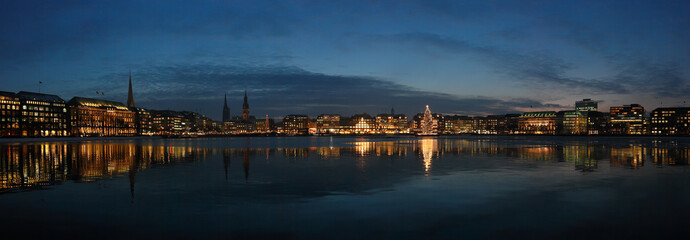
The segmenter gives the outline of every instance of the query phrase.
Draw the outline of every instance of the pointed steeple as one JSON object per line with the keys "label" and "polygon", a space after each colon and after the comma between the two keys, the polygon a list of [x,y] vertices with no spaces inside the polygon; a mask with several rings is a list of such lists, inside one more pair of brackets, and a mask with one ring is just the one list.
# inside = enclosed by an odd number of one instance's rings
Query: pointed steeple
{"label": "pointed steeple", "polygon": [[393,107],[391,109],[391,115],[395,115],[395,111]]}
{"label": "pointed steeple", "polygon": [[243,120],[248,120],[249,118],[249,105],[248,103],[247,92],[245,88],[244,99],[244,101],[242,111],[243,112],[242,115]]}
{"label": "pointed steeple", "polygon": [[230,121],[230,110],[227,103],[227,93],[226,93],[224,98],[224,102],[223,113],[222,118],[223,122],[227,122]]}
{"label": "pointed steeple", "polygon": [[130,69],[129,80],[129,87],[128,94],[127,107],[132,108],[136,107],[135,106],[133,95],[132,86],[131,70]]}

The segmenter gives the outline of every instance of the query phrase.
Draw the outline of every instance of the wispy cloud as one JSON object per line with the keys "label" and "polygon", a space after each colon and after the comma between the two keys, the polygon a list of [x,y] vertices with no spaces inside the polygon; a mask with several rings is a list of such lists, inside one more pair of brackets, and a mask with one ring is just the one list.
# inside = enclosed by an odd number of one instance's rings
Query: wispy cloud
{"label": "wispy cloud", "polygon": [[[228,91],[231,110],[238,115],[243,91],[247,88],[252,112],[259,116],[266,114],[273,116],[280,116],[288,114],[307,114],[313,116],[323,113],[338,113],[346,115],[364,112],[375,114],[388,112],[392,106],[400,113],[412,114],[421,112],[426,104],[431,105],[434,111],[452,114],[496,114],[514,112],[532,106],[536,108],[564,108],[564,106],[542,103],[536,100],[523,98],[515,99],[502,99],[479,96],[461,96],[425,91],[385,80],[363,76],[340,76],[315,73],[294,67],[268,66],[251,68],[211,65],[176,65],[171,66],[145,67],[134,71],[133,80],[136,102],[142,107],[199,111],[215,118],[219,118],[224,93]],[[109,89],[107,93],[111,99],[123,101],[126,96],[127,72],[106,75],[95,81],[89,86],[85,86],[71,93],[76,95],[80,92],[90,94],[94,88]]]}

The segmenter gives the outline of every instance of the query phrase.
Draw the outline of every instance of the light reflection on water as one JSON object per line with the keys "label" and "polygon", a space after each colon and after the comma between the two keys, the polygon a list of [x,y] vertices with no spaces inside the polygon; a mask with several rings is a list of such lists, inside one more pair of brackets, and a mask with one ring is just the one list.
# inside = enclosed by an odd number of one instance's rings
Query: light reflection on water
{"label": "light reflection on water", "polygon": [[[656,209],[663,213],[641,211],[629,219],[674,218],[689,212],[683,201],[689,200],[687,165],[690,158],[690,146],[687,139],[622,139],[514,138],[441,138],[383,139],[313,138],[241,139],[64,142],[0,144],[0,205],[17,220],[5,220],[21,226],[42,222],[21,213],[41,210],[45,221],[65,218],[50,213],[70,211],[77,216],[94,214],[107,216],[112,226],[146,224],[156,226],[148,230],[135,230],[135,234],[164,234],[166,228],[174,228],[190,237],[203,236],[276,237],[333,237],[333,233],[353,227],[362,227],[362,232],[334,236],[338,238],[362,237],[358,234],[378,234],[382,237],[417,238],[427,231],[442,233],[439,238],[455,237],[459,234],[471,237],[524,238],[550,238],[582,226],[577,220],[596,221],[601,218],[608,219],[609,230],[619,234],[618,226],[629,222],[618,215],[630,215],[637,206],[620,203],[622,199],[638,200],[640,204],[660,204],[654,200],[665,201],[666,206]],[[410,216],[428,220],[431,225],[397,229],[395,225],[407,226]],[[592,208],[593,215],[588,217],[570,209],[585,207]],[[476,221],[488,224],[505,223],[501,231],[496,232]],[[234,228],[212,221],[218,218],[239,223]],[[439,224],[444,219],[466,223],[460,226]],[[188,218],[199,222],[184,224],[169,219]],[[525,222],[552,226],[548,232]],[[92,206],[96,202],[113,206],[111,210]],[[561,212],[554,221],[550,211]],[[280,219],[268,220],[264,218],[278,214]],[[677,236],[680,232],[667,231],[668,236]],[[527,214],[523,212],[525,207],[535,209]],[[55,223],[56,232],[65,226]],[[602,206],[615,206],[615,212]],[[689,220],[680,220],[677,224],[686,224]],[[648,194],[662,194],[658,198]],[[266,232],[279,235],[261,235]],[[310,224],[323,230],[313,229]],[[303,221],[304,225],[292,221]]]}

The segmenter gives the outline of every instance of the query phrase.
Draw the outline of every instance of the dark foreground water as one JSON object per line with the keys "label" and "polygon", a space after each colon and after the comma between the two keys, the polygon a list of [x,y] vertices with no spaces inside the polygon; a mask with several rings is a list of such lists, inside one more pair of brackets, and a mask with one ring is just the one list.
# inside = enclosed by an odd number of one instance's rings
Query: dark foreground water
{"label": "dark foreground water", "polygon": [[373,138],[295,137],[289,138],[144,139],[133,140],[0,144],[0,238],[73,238],[77,239],[186,238],[411,239],[444,238],[448,239],[487,238],[522,239],[689,239],[690,233],[690,138],[463,137],[457,138]]}

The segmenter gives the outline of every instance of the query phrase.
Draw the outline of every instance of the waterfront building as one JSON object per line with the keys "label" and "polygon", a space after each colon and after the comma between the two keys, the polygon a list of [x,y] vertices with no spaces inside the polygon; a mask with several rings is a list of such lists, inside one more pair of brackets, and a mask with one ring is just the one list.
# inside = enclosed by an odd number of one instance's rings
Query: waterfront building
{"label": "waterfront building", "polygon": [[183,116],[179,113],[175,111],[165,110],[152,110],[150,111],[152,118],[152,132],[157,135],[178,135],[182,133],[183,129]]}
{"label": "waterfront building", "polygon": [[587,122],[587,135],[600,135],[608,133],[609,115],[606,113],[595,111],[586,112]]}
{"label": "waterfront building", "polygon": [[339,133],[340,128],[341,126],[340,122],[341,120],[341,116],[337,114],[322,114],[316,117],[316,132],[320,134],[332,134]]}
{"label": "waterfront building", "polygon": [[690,135],[690,108],[686,107],[676,107],[674,108],[658,108],[652,111],[650,115],[651,118],[650,123],[650,134],[655,135],[682,135],[686,136]]}
{"label": "waterfront building", "polygon": [[353,115],[350,119],[352,121],[348,125],[350,126],[349,133],[354,134],[370,134],[375,132],[376,126],[376,119],[368,114],[364,113],[362,114],[357,114]]}
{"label": "waterfront building", "polygon": [[139,108],[135,108],[137,107],[131,108],[132,107],[128,108],[135,113],[135,122],[137,135],[151,135],[153,134],[152,127],[153,121],[152,117],[150,113],[147,109]]}
{"label": "waterfront building", "polygon": [[309,118],[305,115],[288,115],[283,118],[282,129],[283,133],[293,135],[303,135],[308,133]]}
{"label": "waterfront building", "polygon": [[275,124],[273,119],[272,119],[268,117],[270,116],[266,115],[265,119],[257,119],[256,122],[256,130],[261,133],[270,133],[275,131]]}
{"label": "waterfront building", "polygon": [[609,134],[620,135],[633,135],[646,134],[645,123],[645,109],[638,104],[633,104],[629,105],[619,106],[614,106],[610,107],[609,118]]}
{"label": "waterfront building", "polygon": [[20,121],[21,135],[27,137],[67,136],[69,135],[68,128],[67,108],[63,99],[55,95],[36,93],[22,91],[16,94],[20,101],[21,107],[21,119]]}
{"label": "waterfront building", "polygon": [[213,130],[213,121],[209,118],[202,114],[194,112],[188,111],[183,111],[178,113],[182,116],[182,124],[183,132],[204,134]]}
{"label": "waterfront building", "polygon": [[503,134],[512,134],[518,131],[518,125],[521,114],[506,114],[505,116],[504,114],[505,128]]}
{"label": "waterfront building", "polygon": [[565,135],[584,135],[588,133],[587,128],[588,130],[588,118],[583,113],[578,110],[569,110],[567,111],[562,111],[558,112],[558,123],[559,133]]}
{"label": "waterfront building", "polygon": [[453,134],[464,134],[473,133],[474,130],[473,125],[474,121],[472,117],[466,116],[452,115],[454,116],[444,116],[445,132]]}
{"label": "waterfront building", "polygon": [[73,136],[134,136],[137,132],[135,120],[135,112],[132,111],[123,104],[118,102],[96,99],[77,97],[73,97],[68,103],[69,107],[70,131]]}
{"label": "waterfront building", "polygon": [[576,101],[575,106],[575,110],[576,110],[582,113],[587,112],[594,112],[598,111],[598,102],[590,99],[584,99],[581,101]]}
{"label": "waterfront building", "polygon": [[16,137],[21,136],[20,121],[21,123],[21,104],[19,99],[15,93],[9,92],[0,91],[0,137]]}
{"label": "waterfront building", "polygon": [[395,114],[393,110],[390,114],[381,114],[377,115],[375,120],[376,124],[376,133],[391,134],[407,133],[407,117],[403,114]]}
{"label": "waterfront building", "polygon": [[527,112],[521,115],[518,121],[518,129],[516,133],[521,134],[536,134],[555,135],[557,128],[557,113],[553,111],[544,111],[540,112]]}

